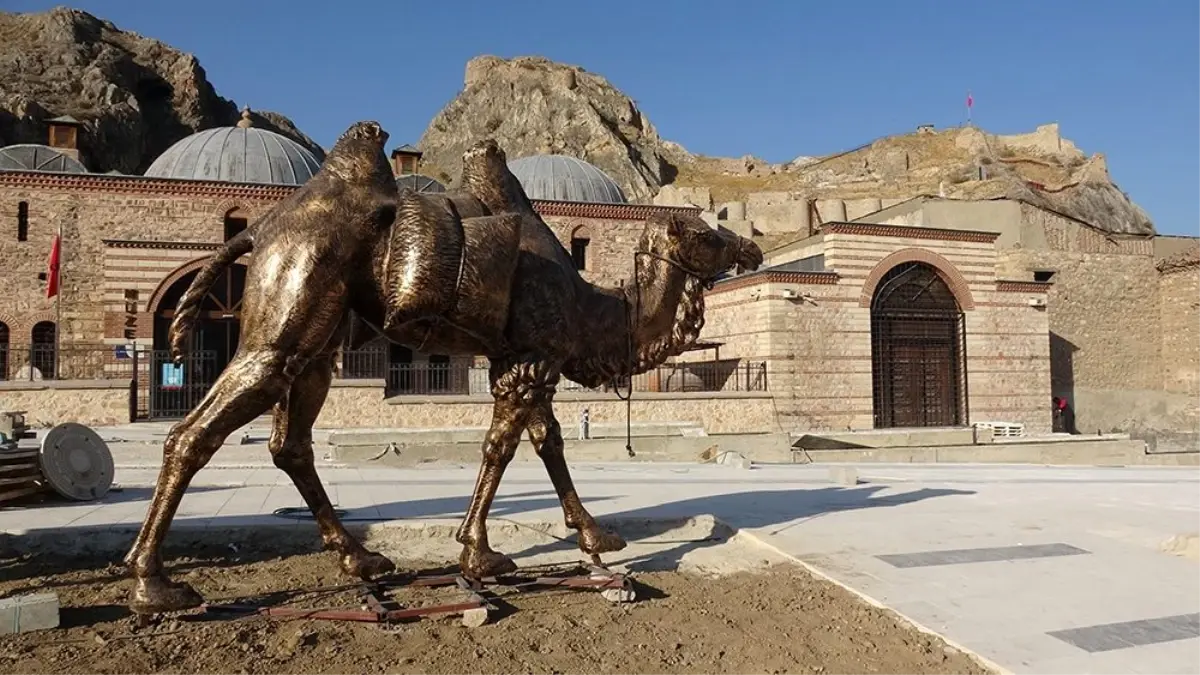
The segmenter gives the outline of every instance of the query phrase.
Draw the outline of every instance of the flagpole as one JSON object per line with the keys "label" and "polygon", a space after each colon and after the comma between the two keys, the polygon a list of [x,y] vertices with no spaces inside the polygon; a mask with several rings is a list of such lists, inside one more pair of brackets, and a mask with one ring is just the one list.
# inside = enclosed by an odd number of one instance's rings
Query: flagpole
{"label": "flagpole", "polygon": [[[63,232],[62,219],[59,217],[57,228],[57,235],[59,247],[59,253],[56,273],[57,279],[57,286],[55,298],[56,310],[56,335],[54,367],[57,371],[61,357],[62,334],[63,330],[62,325],[61,312],[62,304],[61,299],[63,287],[62,282],[63,254],[62,256],[63,244]],[[57,372],[52,374],[57,380]]]}
{"label": "flagpole", "polygon": [[967,127],[972,126],[972,118],[973,98],[970,90],[968,90],[967,95],[966,103],[967,111]]}

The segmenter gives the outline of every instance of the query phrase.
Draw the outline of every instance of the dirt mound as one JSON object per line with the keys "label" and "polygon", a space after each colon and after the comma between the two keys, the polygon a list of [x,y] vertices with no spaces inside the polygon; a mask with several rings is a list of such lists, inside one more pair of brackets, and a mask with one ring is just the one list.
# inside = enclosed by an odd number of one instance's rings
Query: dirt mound
{"label": "dirt mound", "polygon": [[[51,589],[60,595],[63,628],[0,639],[0,673],[134,673],[159,672],[256,673],[480,672],[862,673],[986,673],[978,663],[936,639],[900,624],[892,615],[866,605],[847,592],[792,566],[777,566],[764,573],[742,572],[722,577],[701,577],[669,571],[636,575],[641,601],[615,605],[589,592],[503,593],[498,617],[480,628],[466,628],[455,620],[423,620],[386,631],[373,624],[255,618],[200,620],[199,613],[170,617],[150,627],[136,629],[124,606],[130,584],[107,558],[44,561],[0,560],[7,581],[0,583],[0,595]],[[353,591],[337,572],[333,553],[310,554],[256,561],[244,550],[241,558],[221,556],[175,562],[173,573],[210,593],[213,602],[255,598],[306,606],[359,607]],[[436,599],[412,589],[412,597],[397,598],[411,606]],[[446,568],[439,564],[409,562],[404,568]]]}

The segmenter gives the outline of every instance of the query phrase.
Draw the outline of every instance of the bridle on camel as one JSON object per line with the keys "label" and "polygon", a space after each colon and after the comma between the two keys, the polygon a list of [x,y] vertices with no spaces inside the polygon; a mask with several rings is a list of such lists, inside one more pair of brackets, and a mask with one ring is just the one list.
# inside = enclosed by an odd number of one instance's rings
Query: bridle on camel
{"label": "bridle on camel", "polygon": [[[627,362],[629,377],[626,395],[622,396],[616,374],[609,380],[618,398],[626,403],[626,420],[627,424],[626,451],[630,458],[635,456],[631,441],[631,404],[633,389],[633,373],[635,368],[634,341],[629,301],[626,295],[625,327],[627,338]],[[639,275],[638,256],[644,256],[667,263],[700,282],[706,290],[710,290],[715,283],[718,275],[706,276],[698,273],[679,262],[668,257],[648,251],[633,251],[633,275],[634,301],[633,316],[641,317],[640,299],[641,293],[641,281]],[[741,246],[739,241],[739,255]]]}

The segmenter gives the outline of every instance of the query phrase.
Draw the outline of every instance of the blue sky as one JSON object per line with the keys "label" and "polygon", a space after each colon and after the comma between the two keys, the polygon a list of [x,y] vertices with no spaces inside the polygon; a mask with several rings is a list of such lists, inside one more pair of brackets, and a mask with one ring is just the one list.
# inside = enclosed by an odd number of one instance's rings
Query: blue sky
{"label": "blue sky", "polygon": [[[1040,123],[1059,122],[1063,134],[1087,153],[1104,152],[1116,182],[1149,212],[1161,233],[1197,234],[1200,227],[1200,133],[1199,3],[1192,0],[1006,0],[1000,3],[935,0],[817,2],[813,0],[660,0],[652,2],[568,2],[549,0],[464,0],[420,3],[407,0],[207,0],[203,4],[166,0],[77,0],[72,5],[197,55],[220,94],[243,105],[282,112],[326,148],[352,121],[381,120],[395,143],[416,142],[432,117],[460,90],[465,62],[477,54],[540,55],[600,73],[635,100],[663,136],[703,154],[730,156],[752,154],[773,161],[842,150],[925,123],[949,127],[964,122],[966,91],[974,93],[974,123],[996,134],[1031,131]],[[39,12],[57,3],[0,0],[0,9]]]}

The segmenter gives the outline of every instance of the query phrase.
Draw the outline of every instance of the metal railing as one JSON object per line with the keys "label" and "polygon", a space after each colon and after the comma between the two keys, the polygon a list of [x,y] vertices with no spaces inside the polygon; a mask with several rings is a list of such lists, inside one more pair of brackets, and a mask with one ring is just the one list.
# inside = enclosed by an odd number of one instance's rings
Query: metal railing
{"label": "metal railing", "polygon": [[132,378],[135,371],[134,356],[132,350],[120,345],[86,344],[73,344],[59,347],[54,345],[0,345],[0,381],[88,380]]}
{"label": "metal railing", "polygon": [[[341,354],[335,376],[341,379],[384,379],[388,396],[407,395],[469,395],[490,393],[488,368],[465,360],[453,360],[448,362],[410,363],[388,363],[386,352],[377,349],[346,351]],[[616,384],[623,393],[632,385],[633,392],[690,392],[767,391],[767,374],[765,361],[726,360],[665,363]],[[563,378],[558,387],[558,391],[586,391],[603,392],[614,391],[611,385],[589,388]]]}

